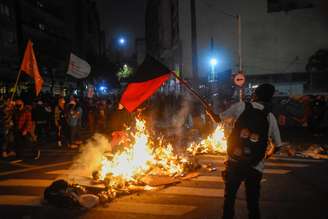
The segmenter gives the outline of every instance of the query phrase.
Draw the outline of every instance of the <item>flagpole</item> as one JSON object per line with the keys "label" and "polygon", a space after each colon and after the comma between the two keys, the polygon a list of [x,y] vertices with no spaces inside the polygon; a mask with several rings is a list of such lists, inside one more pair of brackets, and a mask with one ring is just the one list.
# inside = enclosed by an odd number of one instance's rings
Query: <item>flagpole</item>
{"label": "flagpole", "polygon": [[208,102],[197,93],[186,81],[179,77],[176,73],[172,71],[173,72],[171,72],[174,77],[178,80],[180,81],[180,83],[184,85],[187,89],[189,91],[200,101],[208,113],[210,113],[212,116],[213,118],[214,113],[211,107]]}
{"label": "flagpole", "polygon": [[18,84],[21,74],[22,70],[21,72],[21,69],[20,69],[17,77],[16,80],[14,87],[14,90],[11,97],[11,100],[12,102],[15,95],[17,88]]}

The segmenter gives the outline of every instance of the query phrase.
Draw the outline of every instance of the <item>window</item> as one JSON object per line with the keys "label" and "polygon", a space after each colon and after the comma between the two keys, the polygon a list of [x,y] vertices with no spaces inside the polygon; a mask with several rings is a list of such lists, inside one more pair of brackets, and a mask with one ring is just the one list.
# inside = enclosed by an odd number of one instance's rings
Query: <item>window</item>
{"label": "window", "polygon": [[314,6],[312,2],[311,4],[311,0],[268,0],[267,3],[267,10],[269,13],[274,12],[278,12],[283,11],[287,12],[293,10],[300,9],[313,8]]}

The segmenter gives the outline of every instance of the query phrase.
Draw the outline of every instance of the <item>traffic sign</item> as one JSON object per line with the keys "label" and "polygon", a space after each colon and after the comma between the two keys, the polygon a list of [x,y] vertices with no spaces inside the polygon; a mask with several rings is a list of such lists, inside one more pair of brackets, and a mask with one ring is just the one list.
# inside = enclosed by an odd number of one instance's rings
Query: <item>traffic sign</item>
{"label": "traffic sign", "polygon": [[235,73],[233,80],[234,80],[234,84],[239,87],[241,87],[245,84],[246,80],[245,75],[242,73],[237,73],[236,75]]}

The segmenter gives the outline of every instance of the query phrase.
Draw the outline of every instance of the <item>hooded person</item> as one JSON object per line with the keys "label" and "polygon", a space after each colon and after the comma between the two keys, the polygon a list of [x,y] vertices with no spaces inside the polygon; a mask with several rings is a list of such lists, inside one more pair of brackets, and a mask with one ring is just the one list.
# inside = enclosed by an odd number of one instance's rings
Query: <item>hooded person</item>
{"label": "hooded person", "polygon": [[[282,144],[279,130],[276,118],[270,111],[270,105],[275,89],[273,85],[269,84],[262,84],[254,91],[252,102],[239,102],[234,104],[225,111],[216,116],[213,112],[208,111],[208,115],[216,122],[226,121],[224,120],[234,121],[234,125],[230,134],[227,140],[228,146],[227,150],[228,158],[226,164],[226,170],[222,172],[225,183],[225,190],[223,212],[223,219],[232,219],[234,216],[234,207],[237,191],[243,181],[246,189],[247,202],[247,206],[249,214],[249,218],[256,219],[260,218],[259,200],[260,196],[260,183],[262,178],[264,166],[264,159],[270,156],[278,150]],[[267,148],[270,139],[272,141],[274,148],[268,152]]]}

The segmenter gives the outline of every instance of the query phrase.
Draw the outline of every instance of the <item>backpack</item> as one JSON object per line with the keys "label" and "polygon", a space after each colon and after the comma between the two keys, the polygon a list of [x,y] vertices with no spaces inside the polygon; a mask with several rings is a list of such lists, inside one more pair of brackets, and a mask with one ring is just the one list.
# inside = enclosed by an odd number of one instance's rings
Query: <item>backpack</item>
{"label": "backpack", "polygon": [[78,195],[76,192],[71,189],[70,188],[68,183],[64,180],[58,180],[54,182],[51,185],[45,189],[44,194],[44,200],[48,202],[48,203],[57,207],[64,208],[80,208],[81,206],[79,202]]}
{"label": "backpack", "polygon": [[268,143],[268,135],[269,123],[267,118],[268,112],[265,107],[263,110],[254,108],[251,103],[247,102],[245,104],[245,109],[242,113],[237,120],[233,129],[228,139],[227,143],[228,145],[227,152],[230,158],[242,164],[253,166],[257,165],[265,156],[266,151]]}

